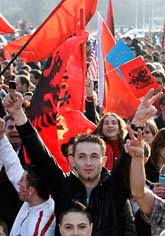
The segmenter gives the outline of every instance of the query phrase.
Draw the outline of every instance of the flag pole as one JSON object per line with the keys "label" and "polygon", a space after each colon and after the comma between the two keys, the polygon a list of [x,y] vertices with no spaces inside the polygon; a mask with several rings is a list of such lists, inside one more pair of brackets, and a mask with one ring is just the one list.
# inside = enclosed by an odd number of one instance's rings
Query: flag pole
{"label": "flag pole", "polygon": [[63,0],[60,4],[59,3],[57,7],[55,7],[55,8],[50,14],[44,21],[34,32],[29,38],[27,41],[20,49],[15,55],[5,68],[1,71],[0,76],[4,74],[4,73],[10,66],[20,54],[30,42],[36,35],[40,30],[47,22],[52,16],[54,13],[54,12],[58,10],[58,7],[59,9],[65,0]]}
{"label": "flag pole", "polygon": [[29,42],[28,40],[21,48],[14,56],[9,62],[5,68],[0,72],[0,76],[2,76],[4,73],[10,66],[15,60],[24,49],[28,44]]}
{"label": "flag pole", "polygon": [[[82,72],[84,80],[84,84],[83,89],[84,90],[82,94],[83,94],[83,98],[85,93],[86,79],[86,58],[85,47],[85,43],[82,43],[80,46],[82,61]],[[85,31],[85,23],[84,10],[82,7],[80,10],[80,31]],[[85,100],[82,98],[83,103],[82,104],[81,111],[84,111],[85,105]]]}

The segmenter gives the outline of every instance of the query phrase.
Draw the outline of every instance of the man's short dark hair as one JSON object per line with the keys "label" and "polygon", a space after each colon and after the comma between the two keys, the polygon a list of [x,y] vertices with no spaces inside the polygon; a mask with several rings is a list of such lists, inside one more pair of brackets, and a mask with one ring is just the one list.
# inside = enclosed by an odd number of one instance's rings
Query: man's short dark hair
{"label": "man's short dark hair", "polygon": [[[26,84],[27,88],[31,87],[30,86],[30,82],[27,76],[23,74],[20,74],[16,76],[17,79],[18,77],[21,84],[22,85]],[[25,71],[25,73],[26,73],[26,72]]]}
{"label": "man's short dark hair", "polygon": [[154,77],[161,77],[164,84],[165,82],[165,75],[162,71],[158,70],[156,70],[151,73]]}
{"label": "man's short dark hair", "polygon": [[147,54],[143,56],[144,59],[148,59],[154,61],[153,55],[149,54]]}
{"label": "man's short dark hair", "polygon": [[42,71],[37,69],[33,69],[29,72],[34,75],[35,79],[38,80],[41,78],[42,72]]}
{"label": "man's short dark hair", "polygon": [[75,154],[77,146],[79,143],[83,143],[85,142],[99,144],[103,157],[105,155],[105,151],[106,147],[105,146],[105,141],[104,143],[103,139],[96,135],[91,135],[82,134],[78,135],[75,139],[75,141],[73,145],[73,155],[75,158]]}
{"label": "man's short dark hair", "polygon": [[12,115],[10,114],[6,114],[3,118],[6,124],[8,120],[13,120],[14,122],[14,119]]}
{"label": "man's short dark hair", "polygon": [[69,145],[73,145],[75,140],[75,137],[71,137],[68,142],[61,145],[61,149],[62,153],[65,157],[68,157],[68,147]]}
{"label": "man's short dark hair", "polygon": [[35,188],[36,192],[37,192],[38,196],[45,200],[47,200],[48,199],[50,194],[48,189],[47,185],[44,180],[41,179],[37,173],[35,166],[35,165],[30,164],[26,164],[24,167],[24,169],[27,173],[26,177],[29,188],[30,186]]}
{"label": "man's short dark hair", "polygon": [[90,210],[87,208],[89,207],[87,207],[78,201],[77,200],[73,200],[68,207],[66,207],[60,215],[59,218],[59,224],[62,224],[63,217],[67,214],[70,213],[80,213],[87,216],[87,217],[89,221],[89,223],[92,223],[92,218]]}

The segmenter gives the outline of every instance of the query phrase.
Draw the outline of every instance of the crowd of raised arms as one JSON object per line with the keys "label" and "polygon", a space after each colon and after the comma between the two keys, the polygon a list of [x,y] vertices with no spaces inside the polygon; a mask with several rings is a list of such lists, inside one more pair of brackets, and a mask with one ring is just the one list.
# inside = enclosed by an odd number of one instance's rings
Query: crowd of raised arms
{"label": "crowd of raised arms", "polygon": [[[141,55],[158,86],[157,90],[151,89],[140,99],[140,103],[132,117],[128,119],[124,118],[112,111],[103,113],[98,100],[99,86],[98,79],[86,76],[85,99],[85,107],[84,114],[96,127],[91,134],[81,132],[74,136],[70,137],[69,141],[58,147],[68,166],[69,172],[64,172],[57,159],[51,152],[28,116],[28,112],[35,89],[40,87],[40,82],[46,61],[26,63],[18,56],[8,68],[9,62],[1,52],[0,65],[0,72],[7,67],[0,79],[0,235],[5,236],[99,236],[165,236],[165,99],[165,53],[160,44],[153,44],[150,38],[140,40],[136,38],[127,37],[122,39],[133,52],[136,57]],[[89,38],[85,45],[87,72],[90,65],[90,60],[94,42]],[[11,81],[15,83],[14,87],[10,88]],[[43,107],[43,111],[47,112],[46,107]],[[50,136],[54,139],[55,133]],[[111,93],[108,98],[111,99]]]}

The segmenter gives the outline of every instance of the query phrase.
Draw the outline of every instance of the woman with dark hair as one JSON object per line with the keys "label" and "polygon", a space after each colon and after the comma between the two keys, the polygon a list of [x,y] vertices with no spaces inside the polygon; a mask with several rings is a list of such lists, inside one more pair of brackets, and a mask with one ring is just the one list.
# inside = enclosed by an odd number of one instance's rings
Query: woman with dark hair
{"label": "woman with dark hair", "polygon": [[62,236],[80,235],[83,236],[91,236],[93,227],[92,218],[91,214],[89,210],[86,206],[82,204],[78,201],[73,201],[61,214],[59,218],[59,227],[61,235]]}
{"label": "woman with dark hair", "polygon": [[101,119],[97,127],[97,134],[101,136],[105,142],[106,144],[106,154],[107,158],[106,167],[111,170],[117,163],[120,156],[121,148],[125,137],[127,133],[125,121],[120,117],[117,114],[108,112],[109,113],[104,114],[104,115]]}

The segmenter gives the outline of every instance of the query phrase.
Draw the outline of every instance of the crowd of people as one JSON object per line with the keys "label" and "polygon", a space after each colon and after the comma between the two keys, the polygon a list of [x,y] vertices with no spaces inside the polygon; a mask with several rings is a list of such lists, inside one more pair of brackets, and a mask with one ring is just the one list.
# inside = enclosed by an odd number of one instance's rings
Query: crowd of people
{"label": "crowd of people", "polygon": [[[84,115],[97,126],[92,135],[79,134],[71,138],[68,143],[62,145],[62,153],[66,158],[71,171],[68,173],[64,173],[54,157],[49,151],[28,117],[28,109],[41,77],[45,62],[31,63],[26,63],[19,57],[9,66],[9,61],[1,57],[0,71],[6,69],[0,79],[0,181],[0,228],[4,236],[14,236],[18,235],[27,236],[32,235],[51,236],[55,235],[68,236],[78,235],[85,236],[145,236],[154,236],[165,235],[165,190],[165,182],[160,182],[160,175],[165,175],[165,96],[164,92],[165,78],[165,52],[160,45],[154,45],[150,42],[141,41],[127,37],[124,41],[137,56],[141,55],[159,87],[157,90],[151,89],[142,99],[132,120],[127,120],[112,112],[101,114],[98,104],[98,81],[91,78],[86,78],[85,110]],[[92,52],[92,41],[88,40],[86,44],[86,50],[87,68],[90,63],[90,56]],[[14,90],[15,100],[11,95],[9,87],[10,81],[15,81],[16,86]],[[25,160],[25,150],[30,162],[28,165]]]}

